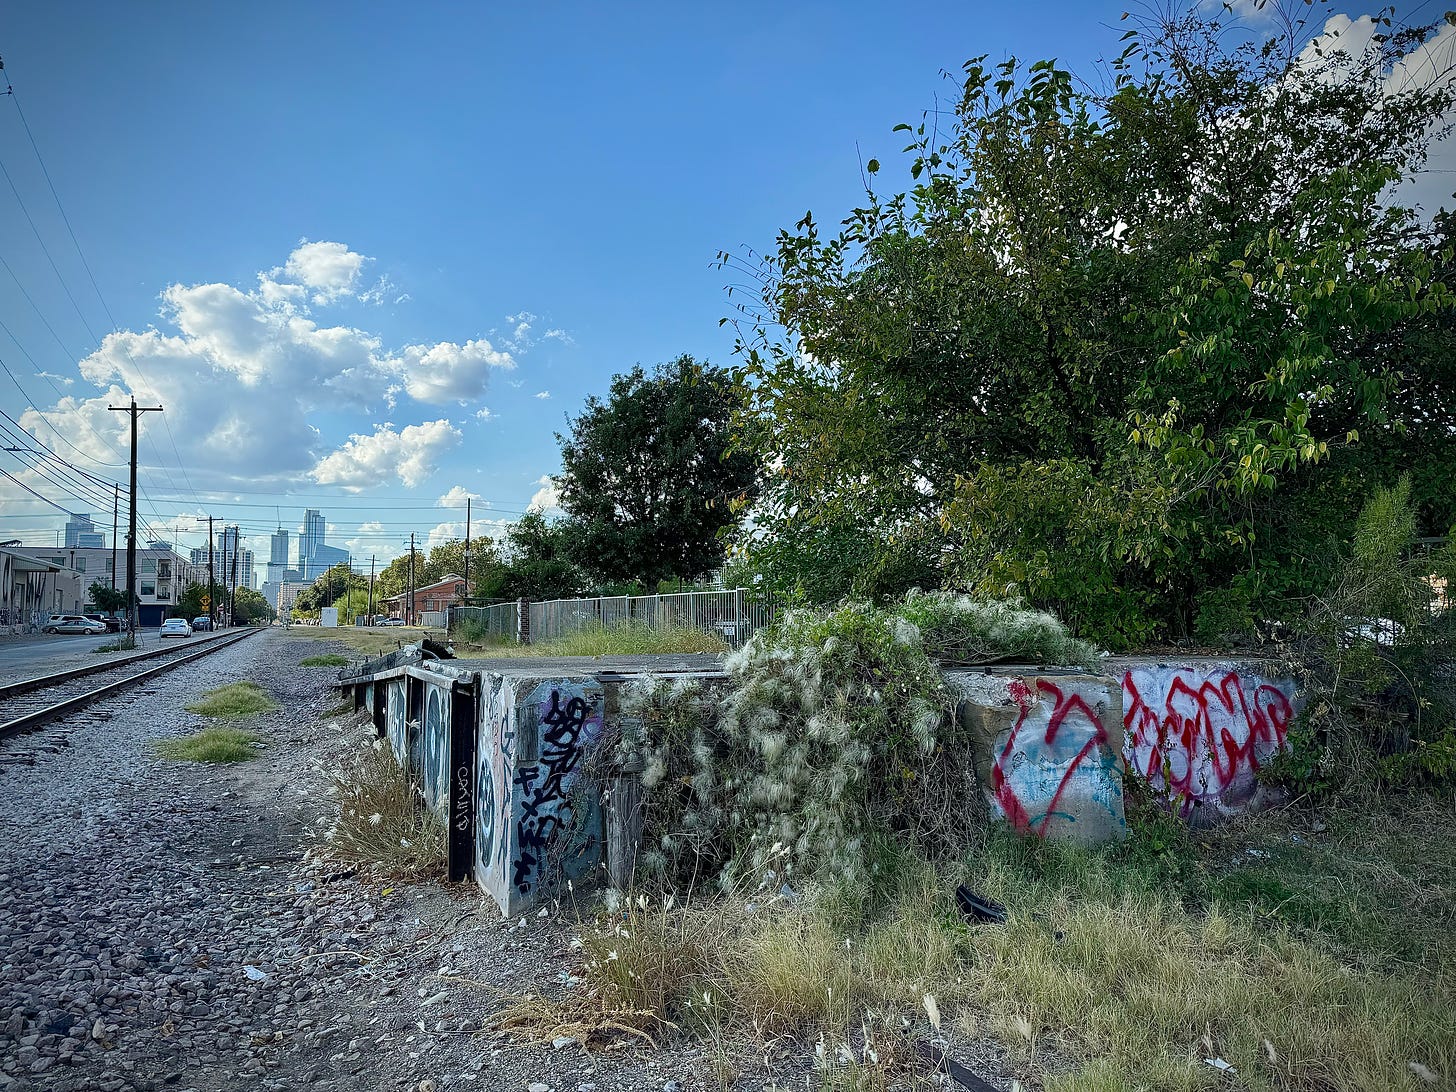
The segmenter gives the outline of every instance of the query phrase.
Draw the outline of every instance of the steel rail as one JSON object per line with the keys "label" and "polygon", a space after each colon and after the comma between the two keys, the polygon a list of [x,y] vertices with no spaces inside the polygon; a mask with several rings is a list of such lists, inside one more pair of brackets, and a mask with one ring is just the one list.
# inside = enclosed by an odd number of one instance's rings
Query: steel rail
{"label": "steel rail", "polygon": [[210,640],[202,647],[183,655],[83,694],[66,699],[31,713],[20,716],[0,725],[0,740],[29,730],[102,699],[119,693],[127,687],[237,643],[262,630],[250,629],[243,633],[223,639]]}
{"label": "steel rail", "polygon": [[0,702],[8,699],[75,679],[116,669],[134,663],[164,656],[217,641],[232,642],[224,640],[229,636],[237,637],[226,630],[222,630],[212,637],[178,646],[160,646],[154,649],[36,677],[0,684]]}

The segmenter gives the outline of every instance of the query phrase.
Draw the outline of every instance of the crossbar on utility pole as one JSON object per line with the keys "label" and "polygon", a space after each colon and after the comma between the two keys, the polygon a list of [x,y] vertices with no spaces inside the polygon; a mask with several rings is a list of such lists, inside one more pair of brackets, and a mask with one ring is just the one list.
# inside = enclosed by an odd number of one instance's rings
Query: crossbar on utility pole
{"label": "crossbar on utility pole", "polygon": [[112,411],[127,412],[130,416],[130,506],[127,554],[128,571],[127,580],[127,606],[128,632],[134,644],[138,627],[138,608],[136,592],[137,576],[136,565],[138,436],[138,415],[147,412],[163,412],[163,406],[139,407],[133,395],[128,406],[107,408]]}

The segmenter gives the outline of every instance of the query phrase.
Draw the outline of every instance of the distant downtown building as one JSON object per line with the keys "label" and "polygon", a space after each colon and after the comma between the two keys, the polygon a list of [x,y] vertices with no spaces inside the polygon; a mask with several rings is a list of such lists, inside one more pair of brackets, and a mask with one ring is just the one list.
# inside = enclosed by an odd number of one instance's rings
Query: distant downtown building
{"label": "distant downtown building", "polygon": [[[212,551],[213,581],[224,588],[230,586],[253,588],[254,564],[254,552],[240,543],[239,529],[235,527],[225,527],[214,542]],[[204,546],[191,549],[190,554],[192,564],[202,570],[202,578],[205,582],[209,558],[209,547]]]}
{"label": "distant downtown building", "polygon": [[294,561],[289,530],[280,528],[271,535],[269,559],[266,566],[261,591],[272,606],[282,614],[287,612],[297,592],[310,585],[334,565],[351,563],[349,551],[326,545],[327,522],[320,510],[307,509],[298,538],[297,555]]}
{"label": "distant downtown building", "polygon": [[64,528],[64,547],[103,548],[105,544],[103,533],[97,529],[88,514],[72,513]]}

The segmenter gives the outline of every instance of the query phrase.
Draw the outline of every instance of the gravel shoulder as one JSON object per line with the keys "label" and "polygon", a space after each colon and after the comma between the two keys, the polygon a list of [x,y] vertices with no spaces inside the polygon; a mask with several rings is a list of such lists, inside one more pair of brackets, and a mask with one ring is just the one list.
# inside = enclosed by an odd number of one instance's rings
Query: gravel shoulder
{"label": "gravel shoulder", "polygon": [[[249,639],[31,736],[0,743],[0,751],[26,749],[27,763],[0,762],[0,818],[7,835],[0,847],[0,1092],[141,1092],[164,1089],[217,1092],[227,1089],[415,1090],[496,1089],[578,1092],[814,1087],[803,1054],[743,1043],[732,1048],[734,1080],[716,1076],[723,1054],[686,1041],[588,1054],[573,1043],[522,1044],[490,1032],[490,1016],[516,997],[569,991],[579,964],[570,908],[507,922],[474,884],[397,884],[356,873],[323,854],[336,756],[370,737],[366,721],[339,708],[333,668],[299,668],[298,660],[333,648],[275,631]],[[267,689],[281,708],[245,722],[264,741],[257,760],[221,767],[164,761],[153,744],[204,726],[185,706],[206,689],[247,678]]]}
{"label": "gravel shoulder", "polygon": [[[356,717],[324,715],[338,704],[331,669],[297,666],[321,644],[268,632],[33,734],[0,745],[33,754],[33,762],[0,765],[0,818],[7,835],[0,847],[0,1088],[12,1092],[125,1092],[169,1088],[208,1092],[239,1088],[398,1089],[661,1089],[672,1080],[696,1086],[697,1053],[588,1055],[578,1049],[512,1044],[482,1030],[504,999],[554,983],[564,989],[572,962],[569,931],[549,914],[508,923],[474,885],[393,885],[354,874],[319,857],[333,757],[366,731]],[[152,750],[156,740],[189,734],[204,723],[184,707],[203,691],[243,677],[266,687],[281,708],[248,721],[265,743],[257,760],[226,768],[164,761]]]}

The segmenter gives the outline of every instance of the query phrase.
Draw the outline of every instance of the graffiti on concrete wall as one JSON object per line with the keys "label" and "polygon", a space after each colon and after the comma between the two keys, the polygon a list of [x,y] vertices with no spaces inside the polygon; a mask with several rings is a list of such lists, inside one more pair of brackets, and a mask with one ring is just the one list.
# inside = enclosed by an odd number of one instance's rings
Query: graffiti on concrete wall
{"label": "graffiti on concrete wall", "polygon": [[1283,747],[1294,712],[1292,683],[1270,682],[1253,673],[1224,666],[1203,667],[1152,665],[1132,667],[1123,674],[1125,743],[1126,764],[1185,814],[1200,804],[1214,804],[1222,811],[1257,806],[1259,768]]}
{"label": "graffiti on concrete wall", "polygon": [[388,679],[386,685],[386,723],[388,740],[397,761],[403,766],[407,764],[408,748],[408,717],[406,699],[406,679],[402,677]]}
{"label": "graffiti on concrete wall", "polygon": [[476,856],[479,878],[485,888],[497,894],[505,888],[505,875],[510,857],[512,803],[511,774],[515,759],[516,737],[512,692],[497,675],[488,682],[488,694],[482,704],[482,714],[477,740],[477,767]]}
{"label": "graffiti on concrete wall", "polygon": [[1033,682],[1014,677],[1006,688],[1019,713],[1013,727],[996,739],[991,772],[991,796],[996,808],[1016,830],[1042,837],[1054,835],[1092,842],[1125,834],[1121,778],[1117,752],[1103,719],[1109,712],[1109,680],[1036,678]]}
{"label": "graffiti on concrete wall", "polygon": [[419,765],[414,775],[418,777],[426,801],[443,818],[447,818],[449,809],[450,707],[450,691],[448,687],[425,684],[424,722],[419,737]]}
{"label": "graffiti on concrete wall", "polygon": [[512,781],[518,793],[515,835],[516,853],[511,882],[522,896],[532,892],[549,870],[571,879],[587,866],[600,845],[594,822],[595,801],[571,794],[586,748],[600,736],[602,721],[597,702],[585,694],[580,686],[562,681],[542,685],[527,701],[536,705],[539,716],[539,755],[537,761],[518,764]]}

